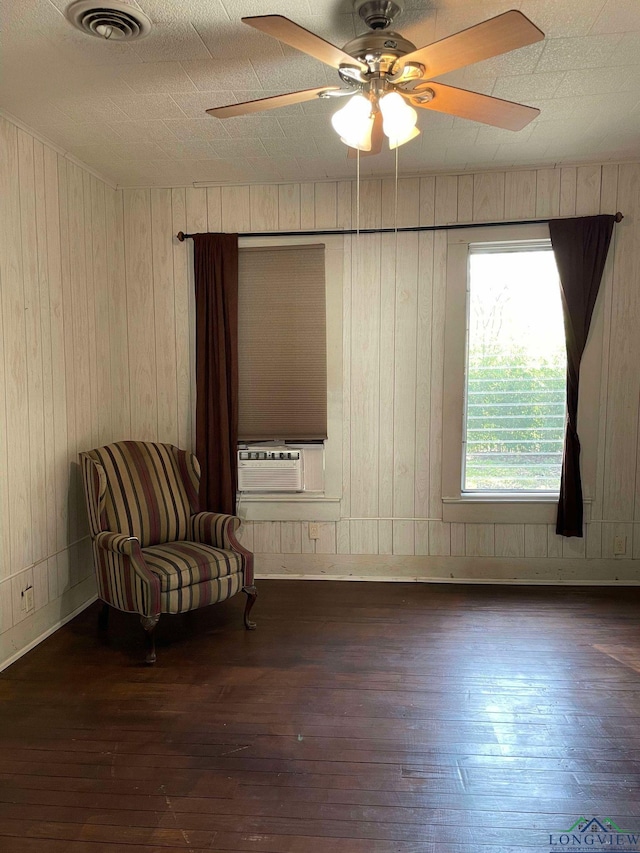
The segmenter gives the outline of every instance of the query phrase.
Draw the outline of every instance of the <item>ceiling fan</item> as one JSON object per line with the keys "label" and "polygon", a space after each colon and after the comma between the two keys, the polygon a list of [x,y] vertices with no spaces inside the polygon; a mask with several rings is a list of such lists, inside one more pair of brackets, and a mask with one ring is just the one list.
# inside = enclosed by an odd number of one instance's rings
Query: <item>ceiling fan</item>
{"label": "ceiling fan", "polygon": [[545,36],[527,17],[517,10],[509,11],[419,49],[400,34],[389,29],[402,8],[393,0],[359,0],[355,7],[370,30],[350,41],[341,49],[283,16],[271,15],[241,18],[243,22],[266,34],[335,68],[346,88],[326,86],[209,109],[207,114],[223,119],[295,104],[314,99],[350,96],[348,104],[334,115],[332,123],[354,157],[356,149],[369,154],[380,153],[385,134],[393,149],[418,135],[415,107],[441,112],[515,131],[520,130],[539,114],[539,109],[435,82],[434,77],[539,41]]}

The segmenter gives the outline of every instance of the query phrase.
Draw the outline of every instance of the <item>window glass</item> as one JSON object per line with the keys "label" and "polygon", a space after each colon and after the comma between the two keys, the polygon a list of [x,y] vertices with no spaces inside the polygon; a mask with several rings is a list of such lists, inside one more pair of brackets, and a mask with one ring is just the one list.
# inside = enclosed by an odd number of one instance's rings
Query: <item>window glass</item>
{"label": "window glass", "polygon": [[539,240],[523,243],[471,244],[469,253],[467,347],[462,482],[462,492],[559,492],[566,405],[566,354],[559,281],[554,256],[548,241]]}

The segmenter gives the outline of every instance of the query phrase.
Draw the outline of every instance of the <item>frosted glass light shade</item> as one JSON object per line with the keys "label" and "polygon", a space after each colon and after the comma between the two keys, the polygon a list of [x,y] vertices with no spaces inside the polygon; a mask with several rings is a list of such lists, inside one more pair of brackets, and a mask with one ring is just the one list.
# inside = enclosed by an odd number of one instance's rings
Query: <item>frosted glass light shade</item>
{"label": "frosted glass light shade", "polygon": [[350,98],[346,105],[336,112],[331,119],[332,125],[344,143],[352,148],[365,151],[371,151],[371,137],[374,120],[370,101],[362,95],[356,95]]}
{"label": "frosted glass light shade", "polygon": [[389,147],[393,149],[415,138],[421,132],[415,127],[417,120],[417,112],[407,104],[403,97],[396,92],[392,92],[385,95],[380,99],[379,104],[383,119],[383,131],[389,139]]}

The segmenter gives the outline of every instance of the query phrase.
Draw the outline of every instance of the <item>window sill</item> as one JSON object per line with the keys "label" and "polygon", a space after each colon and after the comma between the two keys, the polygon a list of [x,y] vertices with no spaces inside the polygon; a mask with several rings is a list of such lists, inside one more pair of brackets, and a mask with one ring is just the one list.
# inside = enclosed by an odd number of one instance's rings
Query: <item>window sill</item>
{"label": "window sill", "polygon": [[340,498],[327,497],[321,493],[309,494],[298,493],[292,494],[272,493],[270,494],[243,494],[238,496],[238,502],[237,515],[244,520],[253,521],[336,521],[340,519]]}

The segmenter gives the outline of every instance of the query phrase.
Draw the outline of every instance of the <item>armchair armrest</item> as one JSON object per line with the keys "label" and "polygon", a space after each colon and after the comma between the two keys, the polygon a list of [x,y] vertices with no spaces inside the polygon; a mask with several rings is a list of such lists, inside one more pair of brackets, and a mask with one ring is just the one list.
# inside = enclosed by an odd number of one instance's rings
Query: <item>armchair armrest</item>
{"label": "armchair armrest", "polygon": [[93,538],[96,549],[98,591],[100,598],[118,609],[150,617],[160,613],[161,605],[160,579],[147,567],[138,538],[103,530]]}
{"label": "armchair armrest", "polygon": [[236,542],[234,532],[240,525],[240,519],[235,516],[225,514],[209,512],[202,512],[191,516],[191,532],[193,541],[198,542],[227,550],[235,550]]}
{"label": "armchair armrest", "polygon": [[129,556],[139,556],[140,544],[137,538],[107,531],[103,531],[95,536],[94,540],[97,546],[106,550],[112,551]]}
{"label": "armchair armrest", "polygon": [[234,534],[241,522],[240,517],[223,514],[208,512],[202,512],[191,517],[191,529],[192,541],[198,542],[242,554],[243,560],[244,586],[253,588],[253,554],[241,545]]}

